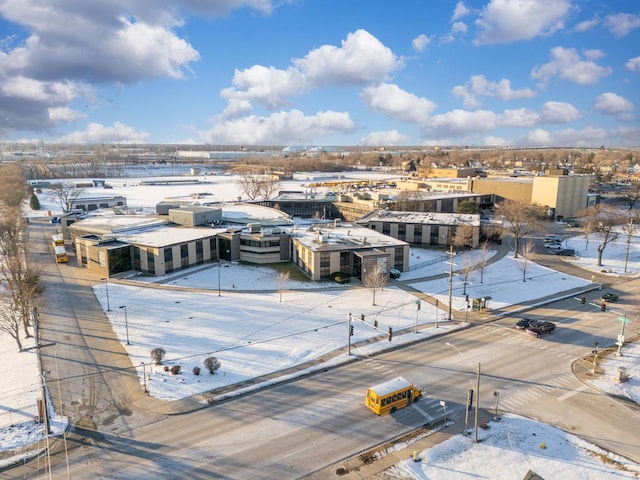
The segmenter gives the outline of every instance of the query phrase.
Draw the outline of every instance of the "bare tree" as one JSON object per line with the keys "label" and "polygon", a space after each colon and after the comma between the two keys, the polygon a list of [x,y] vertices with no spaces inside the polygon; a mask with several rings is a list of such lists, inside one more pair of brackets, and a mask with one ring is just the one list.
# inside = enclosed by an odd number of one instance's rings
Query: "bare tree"
{"label": "bare tree", "polygon": [[388,273],[385,264],[377,262],[373,267],[371,271],[367,272],[363,272],[363,285],[371,290],[372,294],[372,305],[376,306],[375,300],[377,291],[383,289],[388,280]]}
{"label": "bare tree", "polygon": [[508,200],[504,200],[500,204],[496,205],[496,209],[504,218],[506,222],[505,228],[514,236],[514,258],[518,258],[519,246],[520,240],[526,235],[540,227],[541,223],[541,219],[543,215],[540,207],[523,203],[516,202]]}
{"label": "bare tree", "polygon": [[475,265],[473,261],[469,256],[464,256],[461,269],[458,271],[458,275],[461,276],[462,281],[463,285],[463,294],[466,295],[468,291],[466,290],[467,286],[470,282],[469,281],[470,276],[474,269]]}
{"label": "bare tree", "polygon": [[626,238],[625,260],[624,267],[624,272],[627,273],[628,259],[630,246],[632,237],[634,236],[638,229],[638,217],[630,219],[628,223],[624,223],[621,228],[622,232]]}
{"label": "bare tree", "polygon": [[254,200],[260,197],[268,200],[279,187],[279,181],[274,177],[264,177],[245,173],[240,176],[237,182],[240,189],[249,200]]}
{"label": "bare tree", "polygon": [[615,228],[624,223],[625,223],[626,217],[621,211],[611,206],[603,204],[598,204],[581,212],[580,216],[586,219],[586,224],[591,224],[600,235],[600,243],[597,248],[598,252],[598,260],[597,265],[602,267],[602,261],[603,253],[607,245],[617,239],[619,235],[615,232]]}
{"label": "bare tree", "polygon": [[461,248],[469,248],[473,247],[474,233],[474,228],[469,225],[462,225],[457,227],[453,241],[454,246]]}
{"label": "bare tree", "polygon": [[162,348],[158,348],[151,349],[150,355],[153,360],[154,360],[156,366],[157,365],[161,365],[164,357],[166,355],[166,351]]}
{"label": "bare tree", "polygon": [[10,297],[6,296],[4,298],[0,298],[0,331],[4,332],[11,336],[16,341],[19,353],[23,351],[20,335],[20,330],[23,323],[21,318],[12,302]]}
{"label": "bare tree", "polygon": [[640,185],[633,185],[624,195],[630,210],[632,210],[634,206],[640,199]]}
{"label": "bare tree", "polygon": [[522,256],[522,264],[521,262],[520,267],[523,273],[523,277],[522,281],[526,283],[526,275],[528,267],[529,267],[528,262],[532,257],[534,253],[535,249],[533,241],[528,240],[523,244],[521,256]]}
{"label": "bare tree", "polygon": [[290,272],[286,272],[282,271],[283,272],[279,272],[277,278],[279,294],[279,298],[280,304],[282,301],[282,296],[284,287],[289,279],[290,275]]}
{"label": "bare tree", "polygon": [[53,199],[56,205],[60,207],[65,214],[71,211],[73,202],[75,200],[82,194],[83,190],[77,188],[71,184],[60,184],[52,189],[53,191]]}
{"label": "bare tree", "polygon": [[487,239],[482,243],[480,248],[481,256],[480,261],[478,265],[480,272],[480,283],[483,283],[484,272],[486,268],[488,261],[489,240]]}
{"label": "bare tree", "polygon": [[259,193],[262,198],[266,200],[270,199],[274,193],[278,191],[279,185],[279,181],[274,177],[268,177],[260,179],[259,186]]}
{"label": "bare tree", "polygon": [[588,250],[589,240],[591,235],[597,231],[598,226],[598,222],[596,218],[589,216],[584,216],[585,212],[581,212],[580,222],[583,228],[583,236],[585,239],[585,250]]}

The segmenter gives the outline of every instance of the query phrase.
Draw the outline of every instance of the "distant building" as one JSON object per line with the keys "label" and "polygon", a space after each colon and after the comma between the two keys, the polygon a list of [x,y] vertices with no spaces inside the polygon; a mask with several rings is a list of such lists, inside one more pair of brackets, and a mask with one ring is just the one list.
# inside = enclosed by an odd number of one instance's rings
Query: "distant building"
{"label": "distant building", "polygon": [[126,197],[122,196],[103,196],[99,197],[79,197],[71,201],[71,210],[81,210],[87,212],[96,210],[102,208],[109,208],[127,206]]}
{"label": "distant building", "polygon": [[534,204],[546,207],[550,218],[573,218],[582,210],[588,207],[590,202],[589,193],[589,186],[593,181],[593,175],[557,175],[555,176],[511,177],[500,177],[478,178],[471,179],[471,189],[472,193],[491,194],[501,198],[527,203]]}

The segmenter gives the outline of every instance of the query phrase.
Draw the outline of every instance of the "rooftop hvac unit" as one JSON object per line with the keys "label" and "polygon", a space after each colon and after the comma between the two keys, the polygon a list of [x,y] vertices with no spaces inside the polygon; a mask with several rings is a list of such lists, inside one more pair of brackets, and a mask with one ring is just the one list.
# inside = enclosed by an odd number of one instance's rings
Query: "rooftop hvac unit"
{"label": "rooftop hvac unit", "polygon": [[247,228],[248,228],[250,233],[257,233],[261,231],[261,225],[259,224],[253,223],[249,223],[251,224],[247,224]]}

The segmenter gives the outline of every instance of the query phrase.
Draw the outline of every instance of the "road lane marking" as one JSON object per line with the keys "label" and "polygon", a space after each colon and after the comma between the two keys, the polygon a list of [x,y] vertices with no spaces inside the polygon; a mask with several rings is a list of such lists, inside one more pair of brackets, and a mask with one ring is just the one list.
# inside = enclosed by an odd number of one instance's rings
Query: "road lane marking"
{"label": "road lane marking", "polygon": [[435,418],[431,416],[416,404],[414,402],[413,407],[413,408],[417,410],[429,421],[433,420]]}
{"label": "road lane marking", "polygon": [[557,398],[557,400],[561,402],[580,392],[581,392],[589,388],[587,385],[582,385],[582,386],[575,390],[568,392]]}

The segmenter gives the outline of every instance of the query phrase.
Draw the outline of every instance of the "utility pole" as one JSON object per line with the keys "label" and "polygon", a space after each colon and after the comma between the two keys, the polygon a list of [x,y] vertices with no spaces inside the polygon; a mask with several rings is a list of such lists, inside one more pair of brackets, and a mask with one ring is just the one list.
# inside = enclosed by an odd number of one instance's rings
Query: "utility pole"
{"label": "utility pole", "polygon": [[450,246],[450,251],[448,252],[449,258],[449,280],[448,303],[448,321],[452,321],[452,287],[453,281],[452,283],[453,275],[453,258],[455,254],[453,251],[453,243]]}

